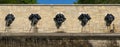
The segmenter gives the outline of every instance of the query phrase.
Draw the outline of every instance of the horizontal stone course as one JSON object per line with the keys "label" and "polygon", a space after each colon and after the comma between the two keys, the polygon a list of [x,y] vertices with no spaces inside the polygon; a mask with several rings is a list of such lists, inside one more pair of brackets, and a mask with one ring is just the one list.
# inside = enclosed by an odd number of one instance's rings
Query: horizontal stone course
{"label": "horizontal stone course", "polygon": [[[106,28],[104,18],[108,12],[109,13],[110,13],[114,15],[115,17],[115,19],[111,25],[111,30],[113,27],[113,23],[114,25],[115,29],[114,29],[116,33],[119,33],[120,29],[119,31],[120,25],[119,19],[120,19],[119,17],[120,13],[119,15],[120,10],[119,7],[120,5],[118,4],[114,5],[110,4],[106,5],[100,4],[94,5],[90,4],[86,5],[85,4],[79,5],[34,5],[36,4],[32,5],[28,4],[29,5],[21,5],[17,4],[17,5],[12,4],[10,5],[3,4],[1,5],[0,6],[0,16],[1,14],[0,21],[0,32],[4,33],[5,32],[20,33],[25,32],[23,33],[27,32],[32,32],[47,33],[53,33],[59,31],[63,31],[67,33],[109,33],[109,29],[107,29],[107,26]],[[40,15],[42,19],[38,22],[36,31],[33,29],[30,31],[31,25],[30,27],[30,22],[28,18],[32,13],[36,13]],[[55,23],[53,19],[56,15],[57,13],[61,12],[65,15],[66,19],[65,21],[60,28],[61,29],[57,29],[55,25]],[[5,21],[4,19],[7,14],[8,14],[10,13],[14,14],[15,18],[15,20],[10,27],[10,29],[6,31],[5,30],[6,26],[5,28]],[[84,27],[81,26],[81,22],[78,20],[78,16],[79,17],[81,13],[88,13],[92,19],[88,22],[86,26]]]}

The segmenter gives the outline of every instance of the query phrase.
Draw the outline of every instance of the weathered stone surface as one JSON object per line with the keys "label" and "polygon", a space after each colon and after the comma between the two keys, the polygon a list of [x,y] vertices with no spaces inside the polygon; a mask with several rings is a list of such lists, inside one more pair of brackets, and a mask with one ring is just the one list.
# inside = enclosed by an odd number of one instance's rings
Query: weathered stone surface
{"label": "weathered stone surface", "polygon": [[[54,33],[60,31],[60,32],[71,33],[110,33],[110,28],[113,29],[114,28],[115,33],[119,33],[120,31],[120,21],[119,23],[120,17],[119,19],[120,11],[120,7],[119,3],[118,5],[7,5],[4,4],[0,5],[0,33],[29,33],[33,32],[42,33]],[[58,40],[52,39],[54,40],[49,40],[49,38],[43,39],[40,38],[42,37],[32,37],[28,36],[27,38],[11,37],[7,37],[7,36],[5,37],[0,37],[0,47],[32,47],[93,47],[91,46],[96,47],[115,47],[120,46],[120,40],[88,40],[88,41],[80,39],[76,40],[66,39],[67,38]],[[62,12],[65,16],[66,18],[65,23],[64,21],[62,25],[59,30],[56,28],[55,23],[53,19],[56,15],[58,12]],[[30,24],[31,23],[28,18],[32,13],[36,13],[40,15],[42,19],[38,22],[37,27],[31,27]],[[81,13],[88,13],[92,19],[88,22],[86,26],[84,27],[81,26],[81,22],[78,19]],[[111,27],[106,28],[104,18],[108,12],[114,15],[115,17],[115,19],[112,24]],[[8,14],[10,13],[14,14],[15,18],[15,19],[11,26],[9,27],[5,27],[5,18],[7,14]],[[114,26],[112,25],[114,24]]]}
{"label": "weathered stone surface", "polygon": [[[120,13],[119,15],[120,10],[119,5],[0,5],[0,16],[1,14],[0,21],[0,32],[5,32],[5,19],[4,19],[6,15],[10,13],[14,14],[16,19],[15,20],[8,31],[6,32],[18,33],[22,32],[26,33],[30,32],[31,25],[30,27],[30,21],[28,20],[28,16],[29,17],[31,13],[36,13],[40,15],[42,19],[41,19],[37,25],[37,29],[36,30],[40,33],[53,33],[59,31],[64,31],[68,33],[109,33],[109,32],[106,26],[105,25],[104,17],[105,17],[107,13],[110,13],[114,15],[115,16],[115,20],[113,22],[111,26],[111,30],[113,26],[112,26],[114,23],[115,27],[114,25],[115,29],[115,32],[119,33],[120,29],[119,31],[120,26],[119,21],[120,18],[119,17]],[[55,23],[53,19],[58,12],[62,12],[65,15],[66,19],[66,20],[59,29],[56,28]],[[89,21],[87,25],[83,28],[82,27],[80,23],[81,23],[78,19],[78,18],[81,13],[88,13],[92,19]],[[31,32],[33,30],[32,28]]]}

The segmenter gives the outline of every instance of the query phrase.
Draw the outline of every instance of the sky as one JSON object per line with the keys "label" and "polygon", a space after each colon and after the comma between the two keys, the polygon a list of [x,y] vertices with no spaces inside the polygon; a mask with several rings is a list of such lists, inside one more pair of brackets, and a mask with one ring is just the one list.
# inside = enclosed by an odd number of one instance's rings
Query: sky
{"label": "sky", "polygon": [[37,0],[38,4],[72,4],[77,0]]}

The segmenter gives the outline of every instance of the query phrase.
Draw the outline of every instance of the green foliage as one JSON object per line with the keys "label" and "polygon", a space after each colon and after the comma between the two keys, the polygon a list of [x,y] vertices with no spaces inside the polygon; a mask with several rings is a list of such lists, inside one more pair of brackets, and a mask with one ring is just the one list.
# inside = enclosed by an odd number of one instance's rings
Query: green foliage
{"label": "green foliage", "polygon": [[38,2],[35,0],[0,0],[0,4],[36,4]]}
{"label": "green foliage", "polygon": [[73,3],[75,4],[119,4],[120,2],[120,0],[77,0],[77,1]]}

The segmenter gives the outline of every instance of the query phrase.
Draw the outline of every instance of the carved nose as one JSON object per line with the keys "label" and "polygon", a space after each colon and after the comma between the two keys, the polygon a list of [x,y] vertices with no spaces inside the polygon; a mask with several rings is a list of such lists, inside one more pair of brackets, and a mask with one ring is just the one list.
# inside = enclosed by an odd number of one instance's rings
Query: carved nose
{"label": "carved nose", "polygon": [[31,21],[31,26],[35,26],[41,18],[38,14],[32,14],[29,16],[29,20]]}
{"label": "carved nose", "polygon": [[58,30],[62,24],[66,19],[63,14],[57,14],[54,19],[54,20],[56,24]]}
{"label": "carved nose", "polygon": [[110,26],[111,24],[114,20],[114,16],[111,14],[107,14],[104,19],[106,23],[106,26]]}
{"label": "carved nose", "polygon": [[11,25],[15,18],[13,14],[8,14],[5,18],[7,28],[8,27]]}
{"label": "carved nose", "polygon": [[84,27],[91,18],[88,14],[81,14],[78,18],[80,22],[81,20],[81,25]]}

